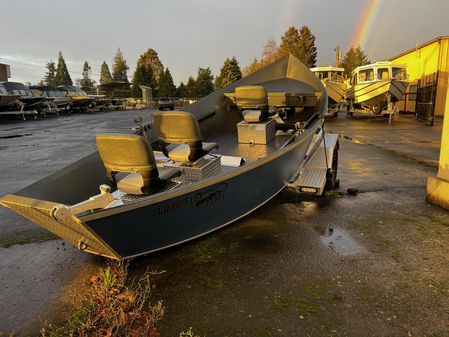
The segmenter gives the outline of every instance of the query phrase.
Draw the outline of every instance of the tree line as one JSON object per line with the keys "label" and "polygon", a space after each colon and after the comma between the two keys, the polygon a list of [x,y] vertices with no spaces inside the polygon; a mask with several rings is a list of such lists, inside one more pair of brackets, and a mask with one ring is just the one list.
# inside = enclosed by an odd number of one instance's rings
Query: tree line
{"label": "tree line", "polygon": [[[140,85],[148,86],[152,88],[154,97],[170,96],[173,97],[203,97],[218,89],[227,86],[242,77],[242,73],[238,63],[235,57],[229,58],[225,60],[220,72],[219,76],[214,77],[210,68],[199,68],[197,72],[196,77],[190,76],[186,83],[182,82],[177,86],[175,85],[169,68],[164,66],[160,60],[157,53],[154,49],[150,48],[140,56],[131,80],[132,87],[131,92],[132,97],[141,99],[142,95]],[[128,72],[129,68],[122,52],[119,47],[114,56],[112,66],[112,74],[107,63],[104,60],[100,69],[100,76],[99,83],[104,84],[115,82],[129,82],[128,77]],[[61,51],[59,51],[57,64],[53,61],[48,61],[46,65],[47,70],[41,84],[50,86],[69,85],[73,85],[66,63]],[[89,93],[94,93],[96,88],[96,82],[91,79],[91,67],[86,60],[83,65],[82,76],[77,82],[80,88]]]}
{"label": "tree line", "polygon": [[[154,97],[170,96],[175,97],[188,97],[192,98],[205,96],[217,89],[223,88],[240,79],[291,53],[310,68],[316,66],[317,58],[317,49],[315,45],[315,37],[310,28],[304,25],[300,29],[290,26],[282,36],[279,44],[272,38],[264,45],[261,59],[254,58],[253,62],[242,71],[236,57],[226,58],[218,76],[214,77],[210,68],[198,68],[196,77],[190,76],[184,84],[183,80],[178,86],[175,85],[169,68],[164,66],[158,56],[157,52],[151,48],[147,49],[139,58],[131,80],[132,87],[131,92],[132,97],[139,98],[143,96],[139,85],[152,87]],[[129,67],[120,48],[118,48],[114,56],[112,64],[112,74],[105,60],[101,66],[99,83],[104,84],[115,82],[129,82],[128,77]],[[46,65],[47,70],[41,83],[49,86],[72,85],[73,83],[61,51],[58,54],[57,64],[53,61],[48,61]],[[351,46],[340,64],[345,70],[347,77],[358,66],[371,63],[360,46]],[[91,67],[86,60],[83,65],[82,78],[77,80],[77,84],[85,91],[89,93],[95,92],[96,82],[91,79]]]}
{"label": "tree line", "polygon": [[[315,67],[317,60],[317,49],[315,43],[316,39],[309,26],[303,25],[299,30],[295,27],[289,27],[282,36],[279,44],[273,39],[268,40],[263,49],[262,55],[260,59],[254,58],[253,62],[243,69],[243,75],[246,76],[291,53],[309,68]],[[351,72],[357,67],[371,63],[367,56],[363,51],[359,45],[355,46],[351,46],[346,53],[341,63],[336,65],[345,69],[346,76],[350,76]]]}

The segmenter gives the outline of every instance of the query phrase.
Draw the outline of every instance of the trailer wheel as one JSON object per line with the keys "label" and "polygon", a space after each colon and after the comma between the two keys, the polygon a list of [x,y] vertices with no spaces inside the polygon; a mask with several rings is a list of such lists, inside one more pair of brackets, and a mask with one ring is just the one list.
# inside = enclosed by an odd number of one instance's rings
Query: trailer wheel
{"label": "trailer wheel", "polygon": [[327,172],[326,179],[325,190],[333,190],[339,187],[339,180],[337,179],[338,165],[338,152],[339,146],[337,141],[337,144],[334,150],[333,154],[331,167]]}

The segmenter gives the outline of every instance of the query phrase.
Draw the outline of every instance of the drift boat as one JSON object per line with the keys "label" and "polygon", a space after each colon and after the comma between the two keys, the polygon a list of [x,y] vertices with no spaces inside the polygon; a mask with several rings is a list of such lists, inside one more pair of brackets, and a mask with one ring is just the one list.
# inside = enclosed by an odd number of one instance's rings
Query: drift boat
{"label": "drift boat", "polygon": [[[350,80],[351,87],[347,90],[346,95],[347,99],[353,107],[365,109],[377,115],[382,113],[389,105],[389,103],[394,103],[402,99],[408,85],[406,69],[405,65],[395,64],[389,61],[384,61],[358,67],[352,72],[351,81]],[[389,107],[388,111],[393,110]]]}
{"label": "drift boat", "polygon": [[[0,203],[35,222],[84,251],[116,259],[133,257],[166,248],[202,236],[239,219],[263,205],[299,176],[304,166],[322,144],[324,113],[327,106],[326,90],[314,74],[293,56],[289,55],[223,89],[217,91],[180,111],[153,112],[153,123],[138,128],[137,134],[99,134],[96,139],[98,151],[12,195],[3,196]],[[328,157],[335,165],[335,152],[327,150]],[[334,165],[327,172],[328,178],[337,173]],[[290,113],[281,114],[285,109]]]}

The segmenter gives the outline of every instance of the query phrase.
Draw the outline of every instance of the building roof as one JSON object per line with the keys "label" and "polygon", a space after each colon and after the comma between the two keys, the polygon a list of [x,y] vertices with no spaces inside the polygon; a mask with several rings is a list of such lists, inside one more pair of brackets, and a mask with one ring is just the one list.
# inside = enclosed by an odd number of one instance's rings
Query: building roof
{"label": "building roof", "polygon": [[418,46],[414,48],[412,48],[395,56],[391,58],[390,59],[390,60],[394,60],[405,55],[416,51],[417,50],[425,47],[436,42],[438,42],[442,40],[449,39],[449,36],[439,36]]}

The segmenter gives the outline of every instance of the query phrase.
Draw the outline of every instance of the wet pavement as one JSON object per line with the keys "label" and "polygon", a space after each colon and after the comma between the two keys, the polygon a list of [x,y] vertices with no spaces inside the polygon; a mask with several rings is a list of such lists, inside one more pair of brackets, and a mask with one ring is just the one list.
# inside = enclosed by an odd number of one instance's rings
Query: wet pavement
{"label": "wet pavement", "polygon": [[[228,227],[196,241],[153,255],[132,260],[130,268],[131,275],[138,275],[147,269],[165,272],[154,277],[153,300],[164,300],[166,314],[159,328],[162,336],[177,336],[191,327],[199,336],[449,336],[449,245],[449,212],[425,202],[425,178],[436,173],[432,163],[439,146],[438,127],[426,127],[409,117],[400,118],[391,124],[375,119],[351,119],[341,116],[326,123],[329,131],[341,132],[339,176],[341,181],[340,192],[318,198],[284,191],[259,210]],[[16,331],[18,336],[35,335],[42,321],[47,319],[58,321],[72,294],[84,286],[89,277],[104,260],[75,250],[59,240],[0,248],[0,331]],[[64,154],[71,153],[71,158],[79,159],[94,149],[93,139],[96,132],[128,127],[126,119],[142,112],[116,112],[104,114],[75,116],[69,121],[61,119],[0,124],[0,137],[6,128],[22,127],[21,133],[33,136],[0,139],[0,148],[8,147],[7,156],[16,162],[2,160],[0,167],[9,181],[5,187],[3,175],[0,194],[11,192],[70,163]],[[10,215],[2,208],[0,212],[0,240],[13,239],[26,233],[30,239],[41,230],[21,218]],[[29,156],[37,159],[39,155],[53,162],[35,160],[27,167]],[[355,186],[360,192],[356,195],[347,195],[346,189]],[[87,119],[89,127],[82,127]],[[22,148],[26,152],[13,151]]]}

